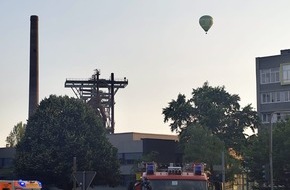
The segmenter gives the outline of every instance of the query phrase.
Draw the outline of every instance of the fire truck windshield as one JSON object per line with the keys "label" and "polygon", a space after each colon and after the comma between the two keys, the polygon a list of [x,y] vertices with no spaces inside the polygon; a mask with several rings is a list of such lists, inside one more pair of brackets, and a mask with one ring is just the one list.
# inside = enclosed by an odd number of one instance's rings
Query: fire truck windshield
{"label": "fire truck windshield", "polygon": [[150,180],[150,185],[152,189],[153,190],[207,190],[208,188],[207,184],[208,185],[206,181],[202,181],[186,180]]}

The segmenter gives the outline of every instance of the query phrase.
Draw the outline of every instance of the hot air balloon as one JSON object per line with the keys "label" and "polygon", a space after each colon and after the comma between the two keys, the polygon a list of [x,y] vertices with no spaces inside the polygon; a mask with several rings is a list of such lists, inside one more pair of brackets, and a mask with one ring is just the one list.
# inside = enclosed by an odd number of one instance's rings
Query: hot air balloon
{"label": "hot air balloon", "polygon": [[203,15],[205,16],[200,17],[199,22],[200,26],[203,28],[206,33],[207,33],[207,32],[211,27],[213,24],[213,19],[212,17],[208,15]]}

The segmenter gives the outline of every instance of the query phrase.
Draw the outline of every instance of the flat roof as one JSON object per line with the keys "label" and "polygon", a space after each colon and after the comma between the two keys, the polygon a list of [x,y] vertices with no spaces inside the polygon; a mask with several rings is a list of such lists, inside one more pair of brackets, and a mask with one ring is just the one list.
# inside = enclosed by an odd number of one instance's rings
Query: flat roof
{"label": "flat roof", "polygon": [[136,140],[149,139],[156,139],[169,140],[173,140],[177,141],[179,140],[178,135],[174,135],[160,134],[147,133],[133,132],[126,132],[122,133],[117,133],[107,135],[109,136],[131,136],[132,140]]}

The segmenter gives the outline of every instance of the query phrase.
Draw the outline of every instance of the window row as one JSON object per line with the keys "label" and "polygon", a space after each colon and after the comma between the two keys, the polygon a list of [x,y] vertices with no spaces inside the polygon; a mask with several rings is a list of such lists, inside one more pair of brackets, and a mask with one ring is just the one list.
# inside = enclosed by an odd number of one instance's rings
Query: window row
{"label": "window row", "polygon": [[[284,120],[289,119],[290,113],[290,112],[285,113],[281,112],[283,113],[276,113],[272,115],[273,114],[267,113],[262,113],[261,116],[261,122],[265,124],[265,123],[275,123],[281,121],[286,121]],[[272,122],[271,121],[272,119]]]}
{"label": "window row", "polygon": [[266,84],[277,83],[281,82],[281,85],[286,85],[290,84],[290,63],[284,63],[279,66],[281,67],[272,68],[268,69],[264,69],[260,70],[260,84]]}
{"label": "window row", "polygon": [[290,91],[278,91],[274,92],[271,92],[261,93],[261,104],[275,103],[286,102],[290,102]]}

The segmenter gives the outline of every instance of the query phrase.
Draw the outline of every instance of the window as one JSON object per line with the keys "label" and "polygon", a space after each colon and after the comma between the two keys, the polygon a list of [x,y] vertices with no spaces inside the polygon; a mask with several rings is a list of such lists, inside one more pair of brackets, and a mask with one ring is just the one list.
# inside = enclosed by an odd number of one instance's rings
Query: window
{"label": "window", "polygon": [[262,98],[261,96],[262,101],[261,102],[262,104],[267,103],[266,98],[266,93],[262,93]]}
{"label": "window", "polygon": [[284,94],[284,101],[287,102],[289,101],[289,91],[285,91]]}
{"label": "window", "polygon": [[277,97],[276,92],[269,92],[265,93],[262,93],[261,96],[261,100],[262,98],[261,103],[264,104],[269,103],[273,103],[277,102]]}
{"label": "window", "polygon": [[279,96],[281,96],[280,92],[276,92],[276,96],[277,100],[276,98],[277,102],[280,102],[281,101],[281,97]]}
{"label": "window", "polygon": [[263,104],[270,103],[269,99],[270,101],[270,93],[262,93],[261,96],[262,101],[260,102]]}
{"label": "window", "polygon": [[268,102],[269,104],[270,100],[270,93],[267,93],[266,96],[266,102]]}
{"label": "window", "polygon": [[281,121],[281,115],[282,114],[278,113],[276,115],[277,119],[276,117],[277,121]]}
{"label": "window", "polygon": [[277,102],[276,92],[272,92],[271,94],[270,92],[271,102],[273,103]]}
{"label": "window", "polygon": [[278,67],[276,68],[266,69],[260,70],[260,84],[263,84],[276,83],[280,82],[279,68]]}
{"label": "window", "polygon": [[270,123],[271,115],[272,114],[264,113],[260,116],[263,116],[261,117],[262,123]]}
{"label": "window", "polygon": [[281,85],[286,85],[290,84],[290,63],[285,63],[280,65],[281,74],[280,78],[281,76]]}
{"label": "window", "polygon": [[260,84],[265,84],[266,83],[266,79],[265,70],[260,70]]}

